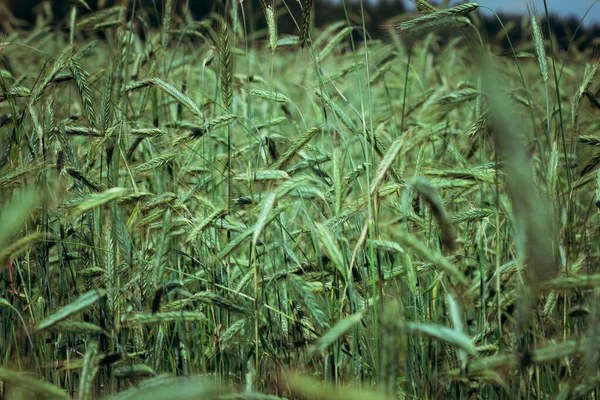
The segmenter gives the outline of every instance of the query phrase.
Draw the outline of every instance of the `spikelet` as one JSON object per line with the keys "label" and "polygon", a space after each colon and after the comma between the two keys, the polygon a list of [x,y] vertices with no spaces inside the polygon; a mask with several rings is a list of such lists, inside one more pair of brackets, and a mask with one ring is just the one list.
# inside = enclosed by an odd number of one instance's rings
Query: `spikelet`
{"label": "spikelet", "polygon": [[600,163],[600,153],[597,153],[590,159],[582,169],[580,173],[581,178],[582,177],[586,175],[595,169]]}
{"label": "spikelet", "polygon": [[375,73],[371,76],[370,80],[370,84],[372,85],[376,83],[391,69],[393,65],[393,61],[388,61],[379,67]]}
{"label": "spikelet", "polygon": [[431,5],[425,0],[415,0],[417,12],[436,12],[437,10],[436,8]]}
{"label": "spikelet", "polygon": [[352,32],[352,27],[345,27],[332,38],[328,42],[321,52],[317,61],[321,62],[330,54],[332,53],[335,48],[339,46],[343,39],[349,36]]}
{"label": "spikelet", "polygon": [[250,309],[244,305],[236,303],[229,299],[219,295],[213,292],[207,291],[195,293],[189,300],[196,300],[202,303],[222,308],[234,313],[247,315],[250,314]]}
{"label": "spikelet", "polygon": [[172,14],[173,10],[174,0],[166,0],[165,5],[163,22],[162,31],[162,49],[166,50],[168,43],[170,31]]}
{"label": "spikelet", "polygon": [[252,243],[254,247],[257,244],[261,234],[266,225],[269,216],[271,211],[276,203],[277,196],[277,192],[271,192],[266,198],[263,202],[263,206],[256,222],[253,234]]}
{"label": "spikelet", "polygon": [[463,27],[471,23],[465,16],[478,8],[480,4],[474,3],[465,3],[446,9],[429,13],[422,16],[399,24],[395,26],[396,31],[401,34],[407,36],[412,36],[425,34],[442,28]]}
{"label": "spikelet", "polygon": [[330,325],[327,316],[320,303],[317,299],[309,282],[294,274],[289,274],[289,283],[292,289],[296,293],[298,301],[301,305],[312,317],[317,327],[321,329],[328,329]]}
{"label": "spikelet", "polygon": [[320,99],[325,106],[330,109],[349,130],[353,133],[357,131],[356,124],[352,120],[330,97],[326,95],[322,95],[318,92],[315,92],[316,96]]}
{"label": "spikelet", "polygon": [[[100,334],[105,333],[104,329],[97,325],[91,323],[85,322],[80,322],[62,321],[48,328],[48,330],[55,332],[68,333],[87,335],[96,335]],[[103,271],[98,271],[99,274]]]}
{"label": "spikelet", "polygon": [[101,103],[101,115],[98,122],[103,132],[105,132],[109,129],[111,121],[112,105],[111,101],[113,96],[113,79],[114,69],[112,61],[108,67],[106,75],[105,84],[102,96]]}
{"label": "spikelet", "polygon": [[533,8],[530,8],[529,11],[531,15],[530,20],[532,27],[532,31],[534,42],[536,57],[538,61],[540,70],[544,83],[546,83],[548,79],[548,69],[543,37],[542,32],[539,25]]}
{"label": "spikelet", "polygon": [[397,31],[403,36],[410,37],[425,35],[436,30],[452,28],[462,28],[466,27],[470,24],[470,20],[463,16],[451,16],[440,19],[412,22],[416,20],[412,20],[401,24],[396,27]]}
{"label": "spikelet", "polygon": [[265,121],[256,123],[255,128],[256,129],[261,129],[266,127],[270,127],[281,124],[287,120],[287,118],[282,116],[283,117],[278,117]]}
{"label": "spikelet", "polygon": [[468,284],[468,281],[464,274],[456,268],[456,266],[446,259],[442,254],[427,247],[413,235],[407,232],[397,232],[395,237],[403,247],[412,249],[425,260],[433,264],[446,273],[451,276],[464,285]]}
{"label": "spikelet", "polygon": [[20,185],[23,179],[37,171],[38,171],[39,166],[33,164],[29,164],[22,168],[16,169],[1,176],[0,177],[0,189],[6,187],[10,185]]}
{"label": "spikelet", "polygon": [[143,138],[157,137],[162,136],[167,134],[168,132],[162,129],[156,128],[134,128],[136,129],[131,129],[129,133],[135,136],[137,136]]}
{"label": "spikelet", "polygon": [[42,234],[38,231],[27,236],[20,238],[10,245],[4,247],[0,252],[0,262],[4,262],[16,258],[43,238]]}
{"label": "spikelet", "polygon": [[240,337],[239,333],[243,330],[246,324],[246,319],[240,319],[235,322],[229,326],[229,327],[221,336],[221,343],[223,348],[229,345],[231,345],[233,340]]}
{"label": "spikelet", "polygon": [[219,50],[220,60],[220,71],[221,93],[222,102],[226,109],[230,109],[233,98],[232,88],[233,84],[233,61],[231,51],[229,27],[226,21],[222,21],[220,36],[220,46]]}
{"label": "spikelet", "polygon": [[277,21],[275,15],[274,8],[274,2],[271,4],[264,6],[265,13],[268,27],[269,35],[269,43],[270,47],[273,52],[276,50],[277,44],[277,36],[278,38],[277,29]]}
{"label": "spikelet", "polygon": [[131,365],[123,365],[116,367],[113,371],[113,375],[118,378],[137,378],[141,377],[154,376],[156,375],[152,368],[144,364],[135,364]]}
{"label": "spikelet", "polygon": [[[244,241],[252,237],[255,231],[255,227],[251,227],[242,232],[230,241],[221,251],[218,256],[221,259],[223,259],[229,255],[237,248],[242,245]],[[282,209],[277,209],[271,213],[268,218],[264,223],[265,226],[271,223],[282,211]]]}
{"label": "spikelet", "polygon": [[475,347],[470,337],[465,333],[456,329],[447,328],[447,327],[435,324],[410,322],[404,321],[398,321],[394,324],[396,329],[396,334],[402,332],[417,336],[424,336],[433,338],[439,341],[444,342],[457,347],[462,350],[471,355],[475,355],[477,352]]}
{"label": "spikelet", "polygon": [[339,320],[337,322],[327,333],[320,337],[310,349],[310,354],[316,354],[324,351],[343,336],[350,329],[361,322],[363,317],[365,314],[365,310],[361,310],[357,312]]}
{"label": "spikelet", "polygon": [[207,122],[204,127],[199,127],[192,124],[186,127],[191,130],[191,133],[178,139],[175,143],[175,145],[183,145],[193,141],[202,137],[206,134],[216,129],[226,126],[230,125],[236,118],[236,116],[232,114],[228,114],[215,118]]}
{"label": "spikelet", "polygon": [[77,136],[103,137],[104,136],[101,132],[94,128],[83,126],[72,126],[68,125],[63,128],[66,135]]}
{"label": "spikelet", "polygon": [[237,181],[272,181],[287,180],[291,177],[285,171],[277,170],[262,170],[249,173],[242,173],[235,175],[234,179]]}
{"label": "spikelet", "polygon": [[90,306],[103,298],[106,294],[106,290],[93,290],[85,293],[71,303],[58,310],[53,314],[47,317],[36,325],[36,330],[40,331],[49,328],[76,313]]}
{"label": "spikelet", "polygon": [[450,222],[454,224],[474,222],[481,221],[493,215],[495,211],[487,209],[477,209],[469,211],[462,213],[453,215],[450,219]]}
{"label": "spikelet", "polygon": [[273,169],[277,169],[284,168],[293,157],[318,133],[321,131],[320,127],[316,127],[311,129],[307,132],[286,151],[273,165]]}
{"label": "spikelet", "polygon": [[92,341],[88,344],[88,348],[84,357],[82,369],[80,376],[78,399],[81,400],[92,398],[92,385],[95,377],[99,370],[99,365],[102,355],[99,350],[98,341]]}
{"label": "spikelet", "polygon": [[80,63],[76,58],[72,57],[70,60],[70,66],[82,103],[85,115],[89,123],[92,127],[96,127],[96,119],[91,92],[91,87],[88,81],[86,73]]}
{"label": "spikelet", "polygon": [[273,101],[281,103],[286,103],[290,101],[288,97],[281,93],[263,90],[257,89],[250,89],[247,93],[251,96]]}
{"label": "spikelet", "polygon": [[402,147],[404,141],[404,137],[400,137],[393,142],[388,151],[380,163],[377,169],[377,173],[375,178],[373,181],[371,189],[371,195],[373,196],[377,191],[383,182],[385,177],[392,166],[396,158]]}
{"label": "spikelet", "polygon": [[302,11],[301,25],[299,41],[301,49],[307,45],[309,39],[310,23],[312,10],[313,0],[305,0],[304,5]]}
{"label": "spikelet", "polygon": [[131,315],[122,321],[123,326],[127,326],[129,327],[150,324],[154,324],[181,321],[206,321],[206,316],[201,313],[193,311],[176,311],[174,312],[163,312],[139,314]]}
{"label": "spikelet", "polygon": [[68,167],[66,168],[66,172],[77,181],[81,183],[87,187],[91,190],[95,192],[100,192],[105,189],[104,185],[96,181],[92,178],[83,172],[77,169]]}
{"label": "spikelet", "polygon": [[154,158],[134,168],[133,171],[135,174],[139,174],[155,170],[160,167],[165,165],[173,161],[177,157],[177,153],[167,153],[160,156]]}
{"label": "spikelet", "polygon": [[194,227],[190,231],[187,238],[187,242],[191,242],[197,239],[203,230],[210,226],[215,221],[219,218],[226,214],[226,209],[217,209],[212,213],[205,218],[194,222]]}
{"label": "spikelet", "polygon": [[126,86],[125,91],[127,93],[151,86],[156,87],[171,97],[180,104],[186,107],[196,117],[202,118],[203,114],[193,100],[187,95],[179,89],[178,89],[171,84],[159,78],[152,78],[139,81],[135,81],[131,82]]}
{"label": "spikelet", "polygon": [[211,65],[213,61],[215,56],[216,50],[214,46],[211,46],[207,51],[205,55],[202,63],[203,69]]}
{"label": "spikelet", "polygon": [[85,16],[79,19],[76,24],[76,28],[79,30],[83,30],[90,29],[96,30],[101,24],[105,24],[109,22],[112,22],[113,18],[119,19],[120,17],[127,9],[123,6],[114,6]]}

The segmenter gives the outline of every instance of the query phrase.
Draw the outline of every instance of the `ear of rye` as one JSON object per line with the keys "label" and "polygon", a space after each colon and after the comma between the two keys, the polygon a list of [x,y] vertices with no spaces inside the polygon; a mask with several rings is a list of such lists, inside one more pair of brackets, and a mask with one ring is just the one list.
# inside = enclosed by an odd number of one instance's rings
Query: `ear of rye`
{"label": "ear of rye", "polygon": [[267,223],[269,215],[275,204],[277,196],[277,192],[271,192],[264,201],[263,207],[256,222],[253,234],[252,242],[255,247],[262,231],[265,227]]}
{"label": "ear of rye", "polygon": [[36,326],[36,330],[40,331],[46,329],[76,313],[92,305],[103,298],[106,294],[106,290],[99,289],[87,292],[82,295],[76,300],[68,305],[65,306],[43,320]]}
{"label": "ear of rye", "polygon": [[391,144],[390,148],[383,159],[378,166],[376,175],[373,181],[371,191],[371,195],[375,194],[383,182],[385,176],[391,167],[402,147],[403,138],[398,138]]}

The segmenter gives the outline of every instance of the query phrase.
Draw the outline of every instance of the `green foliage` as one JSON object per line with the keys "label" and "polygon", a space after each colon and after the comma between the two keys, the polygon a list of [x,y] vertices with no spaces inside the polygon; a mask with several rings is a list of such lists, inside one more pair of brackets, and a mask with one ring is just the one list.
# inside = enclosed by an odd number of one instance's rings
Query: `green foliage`
{"label": "green foliage", "polygon": [[[367,14],[350,12],[347,19],[322,29],[311,25],[317,11],[312,1],[302,1],[296,17],[298,37],[286,37],[277,30],[279,19],[290,11],[279,2],[262,2],[264,13],[250,13],[248,2],[229,2],[230,7],[194,22],[182,2],[164,1],[160,28],[153,28],[145,11],[116,6],[81,15],[89,4],[80,1],[72,3],[68,33],[52,29],[43,7],[34,30],[9,32],[0,49],[0,286],[0,397],[145,399],[410,398],[455,397],[475,393],[483,398],[586,397],[600,387],[598,333],[600,172],[598,125],[598,63],[589,52],[556,52],[551,35],[530,16],[531,33],[508,56],[479,36],[476,2],[441,9],[419,0],[419,14],[394,25],[385,41],[372,40],[354,24]],[[267,30],[252,30],[253,18],[265,16]]]}

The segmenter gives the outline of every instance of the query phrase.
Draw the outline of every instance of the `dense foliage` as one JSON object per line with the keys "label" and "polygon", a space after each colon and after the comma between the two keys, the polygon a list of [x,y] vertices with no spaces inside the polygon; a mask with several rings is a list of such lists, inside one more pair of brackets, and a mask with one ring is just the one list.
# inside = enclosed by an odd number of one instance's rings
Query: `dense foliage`
{"label": "dense foliage", "polygon": [[[66,33],[53,27],[48,7],[40,7],[37,24],[30,30],[11,29],[0,46],[0,394],[10,398],[266,398],[487,398],[595,396],[599,387],[600,275],[597,271],[600,165],[598,58],[573,46],[562,52],[536,15],[523,21],[530,35],[507,53],[483,39],[472,17],[479,7],[474,2],[439,10],[419,0],[420,14],[401,17],[387,28],[386,40],[370,40],[361,25],[365,14],[351,15],[322,29],[312,28],[314,15],[310,0],[294,16],[298,28],[295,37],[278,34],[278,18],[288,12],[284,2],[263,3],[265,30],[250,30],[240,3],[198,21],[166,0],[159,29],[147,24],[147,13],[117,5],[82,15],[86,2],[73,1]],[[507,26],[496,35],[501,39],[513,28]]]}

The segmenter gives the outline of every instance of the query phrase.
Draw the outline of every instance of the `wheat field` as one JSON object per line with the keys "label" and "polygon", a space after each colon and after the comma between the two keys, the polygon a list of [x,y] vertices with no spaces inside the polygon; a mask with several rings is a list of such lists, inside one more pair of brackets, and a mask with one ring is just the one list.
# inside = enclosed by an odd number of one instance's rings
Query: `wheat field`
{"label": "wheat field", "polygon": [[[182,1],[163,0],[160,25],[133,1],[92,10],[84,0],[73,1],[64,29],[51,24],[49,2],[41,4],[35,25],[27,29],[8,19],[0,53],[0,399],[265,399],[598,398],[600,391],[600,286],[598,228],[600,220],[600,59],[593,49],[558,48],[542,9],[522,21],[528,36],[510,43],[511,52],[503,52],[481,29],[480,4],[468,3],[442,9],[417,0],[418,13],[388,20],[386,38],[372,40],[364,29],[365,13],[320,28],[312,23],[317,9],[311,0],[303,0],[295,35],[279,34],[278,20],[290,11],[286,1],[264,1],[260,16],[267,29],[251,31],[242,2],[226,2],[220,12],[195,21]],[[507,24],[497,37],[506,38],[512,28]]]}

